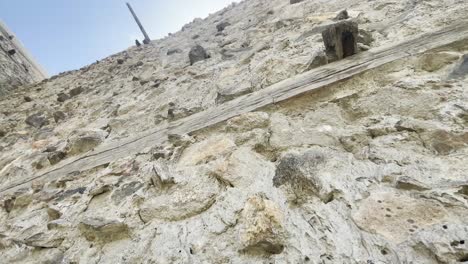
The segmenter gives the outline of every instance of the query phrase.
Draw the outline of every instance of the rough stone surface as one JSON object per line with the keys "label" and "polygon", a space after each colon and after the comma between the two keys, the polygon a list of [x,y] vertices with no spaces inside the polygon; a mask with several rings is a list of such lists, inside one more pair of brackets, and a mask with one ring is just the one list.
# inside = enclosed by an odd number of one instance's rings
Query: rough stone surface
{"label": "rough stone surface", "polygon": [[[467,261],[468,172],[468,89],[464,66],[468,44],[463,42],[397,61],[309,93],[238,116],[209,128],[186,135],[169,134],[167,143],[142,146],[121,159],[114,159],[100,167],[84,170],[78,168],[52,181],[35,178],[31,185],[11,193],[0,193],[0,263],[343,263],[356,264],[463,263]],[[416,34],[433,31],[465,19],[468,2],[452,0],[301,1],[298,5],[286,0],[246,0],[228,7],[204,19],[196,19],[179,32],[141,47],[134,47],[76,71],[68,72],[34,85],[22,86],[0,97],[0,188],[56,169],[114,141],[141,136],[174,124],[181,119],[246,94],[255,92],[316,67],[334,67],[325,60],[322,32],[342,10],[348,10],[349,20],[359,23],[357,42],[372,49],[401,41]],[[209,51],[211,59],[191,65],[187,54],[197,43]],[[232,24],[220,34],[215,26],[225,21]],[[66,100],[56,101],[60,93],[66,94]],[[184,51],[167,55],[172,48]],[[70,92],[80,87],[84,89],[78,94]]]}

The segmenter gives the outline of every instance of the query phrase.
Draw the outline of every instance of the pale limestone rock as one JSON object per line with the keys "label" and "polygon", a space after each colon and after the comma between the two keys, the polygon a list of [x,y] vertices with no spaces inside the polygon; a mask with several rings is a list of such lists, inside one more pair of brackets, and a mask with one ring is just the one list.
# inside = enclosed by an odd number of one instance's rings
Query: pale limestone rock
{"label": "pale limestone rock", "polygon": [[204,141],[193,145],[185,150],[180,159],[179,164],[189,166],[197,165],[203,162],[204,163],[207,161],[216,159],[220,157],[226,156],[234,150],[235,146],[234,142],[230,139],[222,136],[215,136]]}
{"label": "pale limestone rock", "polygon": [[251,112],[231,119],[227,121],[226,131],[231,132],[243,132],[250,131],[256,128],[264,128],[268,127],[270,122],[268,114],[263,112]]}
{"label": "pale limestone rock", "polygon": [[255,153],[248,148],[244,147],[239,149],[232,153],[228,159],[214,165],[213,173],[218,179],[232,187],[241,188],[246,188],[260,184],[265,184],[264,179],[269,179],[272,169],[273,171],[272,165],[262,159],[260,155]]}
{"label": "pale limestone rock", "polygon": [[[166,190],[154,190],[149,192],[149,196],[142,202],[138,213],[141,219],[146,223],[154,220],[179,221],[196,216],[206,211],[215,203],[221,189],[221,187],[215,178],[207,177],[202,170],[191,168],[191,171],[180,172],[181,175],[179,179],[175,179],[175,184],[171,186]],[[197,177],[199,180],[192,180]]]}
{"label": "pale limestone rock", "polygon": [[284,241],[286,236],[284,228],[284,215],[280,208],[273,202],[269,200],[261,194],[259,194],[248,199],[242,213],[240,236],[240,241],[244,247],[242,250],[249,254],[279,254],[283,252],[284,248]]}
{"label": "pale limestone rock", "polygon": [[393,191],[380,190],[371,194],[371,196],[362,202],[358,210],[354,213],[353,218],[361,228],[369,232],[379,234],[385,237],[394,243],[400,243],[408,239],[414,233],[436,224],[441,225],[450,218],[450,214],[444,206],[434,201],[414,198],[406,194]]}
{"label": "pale limestone rock", "polygon": [[105,133],[102,131],[82,131],[84,132],[79,132],[72,135],[68,140],[67,145],[65,149],[66,153],[71,156],[81,154],[92,150],[96,147],[101,144],[105,137]]}
{"label": "pale limestone rock", "polygon": [[125,239],[129,237],[129,233],[128,226],[120,220],[111,220],[99,218],[87,218],[82,220],[79,224],[79,228],[82,234],[87,240],[106,243],[111,242],[115,240]]}
{"label": "pale limestone rock", "polygon": [[459,53],[451,52],[438,52],[436,53],[429,53],[422,55],[421,59],[420,60],[420,65],[421,69],[429,72],[433,72],[441,69],[446,66],[451,64],[456,61],[460,58],[460,54]]}
{"label": "pale limestone rock", "polygon": [[271,116],[271,129],[272,135],[270,140],[271,146],[279,148],[297,146],[309,145],[330,146],[337,145],[337,139],[332,135],[333,128],[329,126],[317,124],[304,124],[303,121],[297,120],[297,122],[291,122],[282,114],[276,113]]}

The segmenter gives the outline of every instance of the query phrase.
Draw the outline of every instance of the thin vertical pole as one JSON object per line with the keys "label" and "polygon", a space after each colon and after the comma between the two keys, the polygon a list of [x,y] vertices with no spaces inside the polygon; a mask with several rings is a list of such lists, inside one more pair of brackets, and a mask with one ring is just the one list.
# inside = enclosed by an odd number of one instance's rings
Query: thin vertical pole
{"label": "thin vertical pole", "polygon": [[145,43],[149,43],[150,41],[150,39],[144,28],[141,23],[134,11],[129,3],[126,3],[131,13],[139,27],[145,38]]}

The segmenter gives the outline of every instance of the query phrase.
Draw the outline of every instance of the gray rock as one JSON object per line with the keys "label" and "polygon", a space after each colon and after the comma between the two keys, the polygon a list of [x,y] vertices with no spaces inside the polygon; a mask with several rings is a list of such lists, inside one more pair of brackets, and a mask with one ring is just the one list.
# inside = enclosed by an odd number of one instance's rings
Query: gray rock
{"label": "gray rock", "polygon": [[70,93],[70,97],[74,97],[82,93],[85,90],[80,86],[76,88],[75,88],[71,90],[70,89],[69,95]]}
{"label": "gray rock", "polygon": [[348,14],[347,10],[342,10],[344,11],[340,11],[338,15],[333,19],[334,21],[345,20],[349,18],[349,14]]}
{"label": "gray rock", "polygon": [[462,78],[468,75],[468,54],[465,54],[462,59],[461,63],[458,65],[457,65],[455,69],[450,73],[449,78],[455,79],[460,78]]}
{"label": "gray rock", "polygon": [[178,48],[172,48],[174,49],[169,49],[167,52],[168,57],[170,55],[172,55],[178,53],[182,53],[182,50]]}
{"label": "gray rock", "polygon": [[290,4],[295,4],[305,1],[303,0],[290,0]]}
{"label": "gray rock", "polygon": [[306,71],[309,71],[315,68],[328,64],[328,58],[325,52],[321,51],[321,52],[316,53],[307,66]]}
{"label": "gray rock", "polygon": [[368,46],[370,46],[375,40],[371,32],[367,30],[361,29],[359,29],[359,33],[357,41],[362,44]]}
{"label": "gray rock", "polygon": [[329,202],[333,197],[333,191],[327,186],[323,182],[318,173],[320,167],[325,165],[327,162],[325,155],[319,151],[315,150],[309,150],[299,153],[291,152],[280,158],[273,181],[273,186],[278,187],[285,185],[293,191],[294,195],[292,202],[297,203],[301,203],[307,200],[308,197],[313,196],[317,196],[324,202]]}
{"label": "gray rock", "polygon": [[224,31],[226,27],[230,26],[231,24],[229,22],[225,21],[226,22],[222,22],[216,25],[217,31],[220,32]]}
{"label": "gray rock", "polygon": [[103,142],[105,136],[101,133],[99,133],[92,131],[84,132],[78,133],[69,138],[66,146],[65,151],[68,155],[76,155],[90,151]]}
{"label": "gray rock", "polygon": [[70,99],[70,96],[64,93],[59,93],[57,96],[57,101],[60,102],[65,102],[65,101]]}
{"label": "gray rock", "polygon": [[189,58],[191,66],[197,62],[205,60],[209,58],[209,57],[205,49],[200,45],[193,46],[189,53]]}
{"label": "gray rock", "polygon": [[60,111],[56,111],[55,113],[54,111],[53,117],[55,122],[58,123],[61,121],[66,119],[66,114],[64,112]]}
{"label": "gray rock", "polygon": [[48,155],[48,159],[51,165],[54,165],[58,163],[66,157],[66,154],[64,152],[60,151],[56,151],[54,152],[53,152]]}
{"label": "gray rock", "polygon": [[84,237],[89,241],[93,241],[106,243],[127,238],[129,237],[129,229],[127,225],[121,221],[104,219],[102,218],[87,218],[79,223],[79,229]]}
{"label": "gray rock", "polygon": [[47,118],[45,117],[43,113],[36,113],[26,118],[25,122],[30,126],[37,128],[40,128],[44,126],[49,124],[49,122]]}
{"label": "gray rock", "polygon": [[425,184],[420,182],[416,180],[406,176],[401,176],[403,177],[399,177],[396,182],[395,188],[402,190],[406,190],[409,191],[413,190],[414,191],[425,191],[430,189],[430,187],[425,185]]}
{"label": "gray rock", "polygon": [[136,181],[130,183],[122,185],[121,187],[115,190],[112,194],[111,199],[115,202],[113,203],[118,204],[126,198],[132,195],[142,188],[144,185],[143,183]]}

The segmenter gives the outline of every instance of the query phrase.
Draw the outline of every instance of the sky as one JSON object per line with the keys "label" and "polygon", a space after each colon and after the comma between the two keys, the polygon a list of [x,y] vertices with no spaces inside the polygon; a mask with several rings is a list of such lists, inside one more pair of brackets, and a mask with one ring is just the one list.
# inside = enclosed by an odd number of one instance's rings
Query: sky
{"label": "sky", "polygon": [[151,39],[157,39],[180,30],[183,25],[198,17],[203,18],[229,5],[233,0],[93,0],[0,0],[0,18],[24,45],[36,60],[40,64],[45,68],[49,75],[54,75],[65,71],[77,69],[101,59],[126,49],[134,44],[137,37],[141,41],[143,37],[126,6],[126,2],[130,3],[142,22]]}

